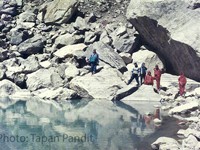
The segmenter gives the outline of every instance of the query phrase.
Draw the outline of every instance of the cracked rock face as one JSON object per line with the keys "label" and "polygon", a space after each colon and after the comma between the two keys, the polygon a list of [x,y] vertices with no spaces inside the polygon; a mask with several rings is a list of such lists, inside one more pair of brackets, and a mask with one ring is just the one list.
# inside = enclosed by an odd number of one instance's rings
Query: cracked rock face
{"label": "cracked rock face", "polygon": [[200,15],[196,10],[190,9],[189,2],[185,1],[178,1],[172,0],[168,1],[160,0],[161,1],[153,0],[149,1],[145,0],[132,0],[127,11],[127,17],[134,26],[141,36],[144,43],[154,49],[155,51],[164,61],[167,71],[174,74],[178,74],[182,71],[190,78],[200,81],[200,75],[199,77],[200,70],[197,69],[200,64],[200,60],[199,56],[200,50],[200,44],[199,39],[200,35],[200,20],[198,19]]}
{"label": "cracked rock face", "polygon": [[53,3],[48,4],[46,8],[46,12],[44,16],[44,22],[47,23],[64,23],[68,21],[70,19],[78,4],[78,1],[76,0],[56,0],[52,2]]}

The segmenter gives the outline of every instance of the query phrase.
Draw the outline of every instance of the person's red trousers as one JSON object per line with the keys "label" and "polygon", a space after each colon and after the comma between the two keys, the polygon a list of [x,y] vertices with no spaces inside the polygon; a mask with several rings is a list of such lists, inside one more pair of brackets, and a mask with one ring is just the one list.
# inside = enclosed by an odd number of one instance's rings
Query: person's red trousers
{"label": "person's red trousers", "polygon": [[179,84],[179,92],[181,96],[184,94],[185,90],[185,84]]}
{"label": "person's red trousers", "polygon": [[157,90],[161,89],[160,88],[160,77],[157,77],[155,78],[156,82]]}

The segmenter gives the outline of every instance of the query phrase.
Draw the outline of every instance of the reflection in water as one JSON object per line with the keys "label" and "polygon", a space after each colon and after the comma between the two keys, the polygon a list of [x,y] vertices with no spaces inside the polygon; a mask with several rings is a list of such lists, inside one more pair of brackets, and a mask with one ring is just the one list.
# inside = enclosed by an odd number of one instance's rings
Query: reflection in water
{"label": "reflection in water", "polygon": [[[153,119],[160,116],[160,111],[158,110],[151,109],[152,115],[146,115],[141,112],[148,111],[150,103],[143,103],[142,108],[138,109],[134,103],[130,101],[129,104],[122,102],[100,101],[96,100],[90,101],[85,100],[79,101],[66,101],[58,103],[50,101],[32,100],[25,102],[21,101],[5,109],[0,109],[0,119],[1,123],[0,130],[0,142],[5,147],[4,150],[14,149],[29,150],[35,149],[42,150],[66,149],[69,150],[98,150],[96,149],[105,150],[147,150],[151,148],[149,143],[141,147],[139,143],[143,143],[145,138],[155,133],[157,129],[153,123]],[[17,142],[17,137],[21,138]]]}

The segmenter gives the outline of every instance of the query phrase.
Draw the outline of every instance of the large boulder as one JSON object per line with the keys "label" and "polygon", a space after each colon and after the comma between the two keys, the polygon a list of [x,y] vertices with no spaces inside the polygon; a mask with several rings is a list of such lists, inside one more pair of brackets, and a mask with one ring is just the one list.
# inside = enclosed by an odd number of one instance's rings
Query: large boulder
{"label": "large boulder", "polygon": [[49,3],[48,4],[47,2],[46,11],[44,15],[44,22],[47,23],[51,23],[56,24],[65,23],[69,21],[69,20],[72,16],[76,9],[78,5],[78,1],[76,0],[54,0],[53,2]]}
{"label": "large boulder", "polygon": [[[161,79],[161,87],[164,87],[168,89],[167,92],[167,93],[172,94],[177,94],[179,88],[178,84],[178,80],[179,76],[172,75],[167,73],[163,73],[165,74],[162,74]],[[188,78],[187,77],[186,89],[186,95],[189,92],[194,92],[195,89],[200,86],[200,83],[199,82],[195,82],[195,81]]]}
{"label": "large boulder", "polygon": [[56,89],[49,89],[47,88],[39,90],[33,92],[35,96],[37,96],[43,99],[55,100],[57,101],[64,100],[68,100],[77,98],[77,96],[76,92],[70,89],[65,88],[61,87],[60,87]]}
{"label": "large boulder", "polygon": [[22,31],[15,29],[13,29],[9,32],[11,33],[10,42],[11,45],[18,45],[22,42],[28,38],[28,35],[26,31]]}
{"label": "large boulder", "polygon": [[80,72],[75,65],[69,63],[68,65],[67,63],[67,68],[65,70],[65,74],[66,78],[70,80],[71,79],[79,75],[80,73]]}
{"label": "large boulder", "polygon": [[[103,99],[107,99],[111,100],[118,90],[125,86],[125,83],[121,80],[122,74],[117,70],[112,68],[108,68],[100,71],[100,72],[93,75],[89,74],[87,74],[84,76],[79,77],[79,76],[74,78],[70,83],[70,88],[74,90],[82,97],[90,98]],[[106,89],[106,93],[105,91]]]}
{"label": "large boulder", "polygon": [[195,136],[191,135],[189,135],[185,140],[184,138],[181,149],[188,150],[193,150],[191,149],[195,150],[198,150],[199,148],[199,142]]}
{"label": "large boulder", "polygon": [[191,5],[190,1],[185,0],[181,1],[171,0],[167,1],[163,0],[131,0],[126,15],[130,22],[132,23],[139,33],[143,41],[149,45],[159,56],[159,57],[165,61],[167,71],[171,73],[177,74],[182,71],[186,74],[187,77],[200,81],[200,70],[196,68],[198,68],[200,64],[200,44],[199,40],[200,34],[200,21],[199,19],[200,15],[198,11],[191,9],[190,5]]}
{"label": "large boulder", "polygon": [[[122,99],[123,102],[123,100],[132,101],[152,101],[150,102],[154,101],[156,102],[160,101],[161,97],[159,94],[155,93],[153,87],[150,85],[143,85],[139,87],[137,91],[136,91],[132,94]],[[130,84],[134,84],[135,87],[135,84],[133,83]],[[133,82],[135,82],[134,80]]]}
{"label": "large boulder", "polygon": [[9,98],[21,100],[25,100],[31,97],[31,93],[29,91],[22,89],[16,85],[12,82],[8,80],[4,79],[5,80],[0,81],[0,97],[3,98]]}
{"label": "large boulder", "polygon": [[31,73],[38,70],[40,67],[37,57],[34,55],[29,56],[27,59],[19,59],[20,66],[22,67],[23,65],[23,73],[27,73],[25,74],[30,73]]}
{"label": "large boulder", "polygon": [[33,73],[27,75],[27,86],[29,90],[33,91],[43,88],[58,87],[63,86],[63,81],[59,74],[57,72],[53,71],[53,68],[52,70],[48,69],[41,69]]}
{"label": "large boulder", "polygon": [[5,50],[0,47],[0,61],[3,61],[7,59],[8,57],[8,50]]}
{"label": "large boulder", "polygon": [[87,47],[86,45],[81,43],[81,44],[68,45],[63,47],[55,52],[54,55],[58,57],[59,58],[74,57],[74,56],[79,57],[80,57],[84,56],[84,52],[83,50]]}
{"label": "large boulder", "polygon": [[43,38],[39,35],[35,35],[35,36],[29,39],[28,39],[20,44],[19,45],[20,48],[19,51],[21,54],[28,55],[35,54],[41,52],[43,50],[44,44]]}
{"label": "large boulder", "polygon": [[123,60],[118,54],[118,53],[113,50],[113,48],[108,45],[101,42],[96,42],[94,43],[88,47],[85,53],[85,55],[88,59],[92,53],[95,48],[96,50],[99,55],[99,59],[105,63],[110,65],[111,67],[116,68],[121,71],[122,71],[122,72],[126,70],[126,66]]}
{"label": "large boulder", "polygon": [[170,115],[172,115],[178,113],[185,112],[189,110],[196,109],[199,107],[199,103],[196,101],[191,101],[191,102],[178,106],[175,107],[171,109],[168,113]]}
{"label": "large boulder", "polygon": [[78,16],[76,19],[75,23],[73,25],[74,28],[80,31],[84,31],[89,30],[89,26],[85,19],[81,17]]}
{"label": "large boulder", "polygon": [[155,67],[155,65],[158,65],[160,69],[164,67],[163,63],[162,62],[159,58],[157,54],[148,50],[139,50],[139,51],[132,54],[132,56],[133,62],[137,62],[140,67],[142,63],[145,63],[145,65],[149,71],[150,70],[152,73],[153,71],[153,70]]}
{"label": "large boulder", "polygon": [[70,34],[68,32],[67,34],[61,35],[56,38],[55,43],[56,46],[62,46],[75,44],[79,42],[82,37],[82,36]]}
{"label": "large boulder", "polygon": [[[136,37],[128,33],[127,28],[124,26],[120,26],[116,28],[110,35],[110,36],[112,39],[112,44],[115,48],[117,50],[121,52],[124,52],[133,53],[134,51],[138,46],[138,41]],[[134,31],[133,29],[132,31]]]}
{"label": "large boulder", "polygon": [[155,142],[151,144],[152,149],[157,150],[157,149],[162,150],[170,149],[171,150],[179,150],[180,148],[180,144],[174,139],[167,137],[161,137],[159,138],[155,141]]}
{"label": "large boulder", "polygon": [[35,22],[36,20],[36,15],[34,13],[27,11],[24,12],[20,14],[18,19],[17,20],[17,24],[19,24],[25,22]]}

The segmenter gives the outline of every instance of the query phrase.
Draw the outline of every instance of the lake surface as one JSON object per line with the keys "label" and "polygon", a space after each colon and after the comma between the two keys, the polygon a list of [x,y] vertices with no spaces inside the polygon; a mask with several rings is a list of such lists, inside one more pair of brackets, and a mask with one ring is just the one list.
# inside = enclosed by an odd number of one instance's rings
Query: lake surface
{"label": "lake surface", "polygon": [[[30,100],[26,102],[20,101],[6,108],[0,110],[0,139],[1,149],[6,150],[83,150],[151,150],[150,144],[155,141],[158,137],[163,136],[172,137],[176,138],[176,133],[179,127],[177,125],[175,119],[168,117],[162,112],[155,108],[154,105],[160,105],[159,103],[151,102],[136,102],[132,101],[114,102],[103,100],[83,100],[63,101],[59,103],[52,101]],[[162,126],[154,126],[153,119],[158,117],[163,120]],[[153,114],[148,116],[147,114]]]}

